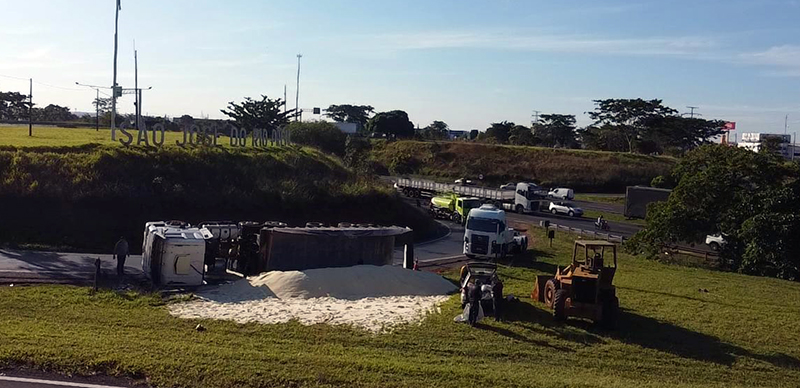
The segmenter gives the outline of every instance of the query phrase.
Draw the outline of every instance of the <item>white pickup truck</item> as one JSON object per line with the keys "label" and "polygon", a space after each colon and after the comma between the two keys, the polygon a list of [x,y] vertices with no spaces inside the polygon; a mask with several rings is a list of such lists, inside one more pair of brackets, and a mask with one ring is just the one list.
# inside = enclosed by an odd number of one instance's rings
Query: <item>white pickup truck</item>
{"label": "white pickup truck", "polygon": [[509,253],[522,253],[526,251],[528,246],[528,240],[527,236],[507,226],[505,212],[489,204],[470,210],[465,227],[464,244],[463,254],[472,259],[502,257]]}

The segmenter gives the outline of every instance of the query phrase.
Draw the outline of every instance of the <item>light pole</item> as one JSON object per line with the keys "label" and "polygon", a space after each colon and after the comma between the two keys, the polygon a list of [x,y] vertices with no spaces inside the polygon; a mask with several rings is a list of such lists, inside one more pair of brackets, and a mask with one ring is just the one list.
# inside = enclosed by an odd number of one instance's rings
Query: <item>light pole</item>
{"label": "light pole", "polygon": [[[75,82],[76,85],[83,86],[95,89],[96,93],[96,98],[95,102],[96,108],[96,131],[99,131],[99,99],[100,89],[106,89],[107,87],[98,86],[94,85],[82,84],[78,82]],[[112,96],[114,91],[112,87]],[[113,133],[112,131],[112,135],[113,137]],[[113,123],[112,126],[113,128]]]}
{"label": "light pole", "polygon": [[297,54],[297,58],[298,62],[297,67],[297,73],[296,96],[296,121],[301,121],[302,112],[299,107],[299,92],[300,70],[300,59],[302,58],[302,54]]}
{"label": "light pole", "polygon": [[115,135],[116,130],[115,126],[116,114],[117,83],[117,63],[118,41],[118,24],[119,12],[121,9],[121,0],[116,0],[115,15],[115,24],[114,43],[113,66],[112,102],[112,112],[111,123],[112,141],[117,139]]}

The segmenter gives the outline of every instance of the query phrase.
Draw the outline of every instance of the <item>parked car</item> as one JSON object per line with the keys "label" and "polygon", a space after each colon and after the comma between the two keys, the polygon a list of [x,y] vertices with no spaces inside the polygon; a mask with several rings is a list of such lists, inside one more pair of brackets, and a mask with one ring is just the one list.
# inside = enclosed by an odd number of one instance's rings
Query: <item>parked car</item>
{"label": "parked car", "polygon": [[572,217],[579,217],[583,215],[583,210],[567,202],[550,202],[549,209],[552,214],[566,214]]}
{"label": "parked car", "polygon": [[715,251],[719,251],[721,247],[721,246],[725,244],[725,240],[723,236],[720,234],[717,234],[713,235],[707,235],[705,243],[713,250]]}
{"label": "parked car", "polygon": [[548,194],[551,198],[555,198],[565,200],[574,200],[574,193],[572,189],[566,188],[556,188],[551,190]]}

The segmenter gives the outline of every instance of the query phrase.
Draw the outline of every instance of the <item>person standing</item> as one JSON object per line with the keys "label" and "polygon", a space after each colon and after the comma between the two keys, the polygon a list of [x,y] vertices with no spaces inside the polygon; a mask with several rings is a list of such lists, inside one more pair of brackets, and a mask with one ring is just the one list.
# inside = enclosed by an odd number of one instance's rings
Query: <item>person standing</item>
{"label": "person standing", "polygon": [[498,277],[494,277],[492,284],[492,293],[493,309],[495,321],[502,321],[502,310],[504,306],[502,306],[504,301],[503,296],[503,284]]}
{"label": "person standing", "polygon": [[120,279],[124,276],[124,271],[125,261],[129,253],[129,245],[124,236],[121,236],[115,245],[114,252],[115,257],[117,261],[117,274]]}
{"label": "person standing", "polygon": [[470,326],[475,326],[477,322],[479,313],[482,290],[481,291],[482,285],[481,280],[477,280],[474,284],[470,285],[468,289],[468,294],[469,308],[468,321]]}

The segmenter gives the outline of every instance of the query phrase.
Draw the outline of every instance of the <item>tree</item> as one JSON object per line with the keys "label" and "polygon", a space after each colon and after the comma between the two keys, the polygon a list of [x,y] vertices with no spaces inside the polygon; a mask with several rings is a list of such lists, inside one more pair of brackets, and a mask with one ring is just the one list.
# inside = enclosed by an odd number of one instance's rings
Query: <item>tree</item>
{"label": "tree", "polygon": [[318,148],[323,151],[335,154],[339,156],[344,156],[345,152],[345,144],[347,137],[344,133],[331,123],[326,121],[313,121],[311,122],[292,122],[286,128],[291,132],[291,138],[293,142]]}
{"label": "tree", "polygon": [[433,121],[431,124],[419,131],[419,135],[422,139],[437,140],[443,140],[449,138],[449,126],[445,122],[441,121]]}
{"label": "tree", "polygon": [[76,120],[77,116],[71,113],[69,107],[64,107],[57,105],[51,104],[43,108],[33,108],[33,114],[34,120],[41,121],[60,122]]}
{"label": "tree", "polygon": [[414,135],[414,125],[410,121],[406,112],[399,110],[379,113],[369,120],[366,127],[368,132],[375,133],[385,134],[390,137],[399,138],[412,138]]}
{"label": "tree", "polygon": [[652,256],[657,255],[661,247],[683,241],[691,243],[702,242],[707,234],[721,233],[726,241],[720,252],[720,267],[751,274],[775,276],[796,280],[800,279],[800,258],[797,254],[798,242],[796,236],[800,235],[800,166],[784,162],[780,157],[767,153],[754,153],[741,148],[710,144],[688,152],[673,169],[670,179],[677,183],[667,201],[650,205],[647,217],[647,227],[635,235],[625,246],[630,250],[643,251]]}
{"label": "tree", "polygon": [[0,120],[20,120],[28,118],[28,108],[29,104],[28,100],[28,96],[17,92],[0,92]]}
{"label": "tree", "polygon": [[532,129],[521,125],[515,125],[509,132],[509,137],[508,141],[510,144],[532,146],[537,144],[537,140],[532,133]]}
{"label": "tree", "polygon": [[477,129],[474,129],[469,131],[468,139],[471,140],[476,140],[478,137],[480,133]]}
{"label": "tree", "polygon": [[325,115],[326,116],[337,122],[341,122],[358,123],[358,130],[363,130],[366,126],[370,116],[374,111],[374,107],[367,105],[353,105],[345,104],[343,105],[330,105],[327,109]]}
{"label": "tree", "polygon": [[534,127],[534,136],[538,139],[538,143],[543,146],[548,147],[577,148],[578,144],[575,124],[576,120],[574,115],[552,114],[545,114],[540,116],[540,121]]}
{"label": "tree", "polygon": [[707,120],[700,118],[688,118],[675,115],[669,116],[653,116],[645,124],[648,129],[643,135],[643,139],[653,144],[651,151],[661,153],[670,151],[674,154],[681,155],[703,144],[709,144],[711,138],[723,133],[724,121],[720,120]]}
{"label": "tree", "polygon": [[504,121],[497,123],[492,123],[491,125],[484,133],[480,138],[482,141],[495,142],[499,144],[507,144],[512,129],[516,126],[513,122]]}
{"label": "tree", "polygon": [[597,106],[593,112],[588,112],[591,119],[595,121],[595,126],[599,125],[606,126],[607,130],[617,131],[627,144],[627,152],[634,152],[636,144],[643,136],[654,118],[662,117],[677,114],[676,110],[662,105],[662,100],[645,100],[640,99],[617,99],[593,100]]}
{"label": "tree", "polygon": [[240,104],[233,102],[229,102],[227,110],[221,110],[222,113],[228,116],[236,121],[237,125],[248,130],[252,130],[257,128],[267,130],[270,134],[272,129],[284,126],[289,123],[290,118],[295,117],[295,109],[289,110],[284,113],[283,109],[286,101],[279,99],[271,99],[263,94],[261,100],[255,100],[248,97]]}

